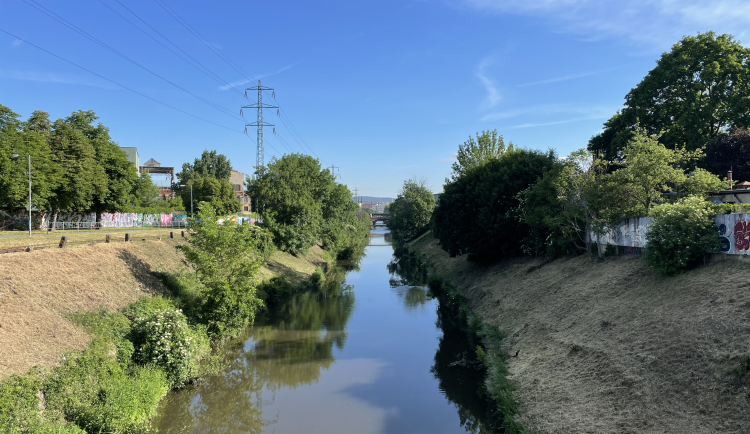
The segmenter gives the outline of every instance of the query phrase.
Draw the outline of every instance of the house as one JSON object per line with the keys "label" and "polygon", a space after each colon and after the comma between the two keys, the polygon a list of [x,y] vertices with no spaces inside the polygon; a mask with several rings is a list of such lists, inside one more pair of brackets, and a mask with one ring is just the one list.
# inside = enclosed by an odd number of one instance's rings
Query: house
{"label": "house", "polygon": [[240,202],[242,207],[241,210],[242,213],[251,213],[252,211],[250,198],[247,194],[245,190],[245,174],[232,169],[229,180],[233,187],[233,189],[237,198]]}

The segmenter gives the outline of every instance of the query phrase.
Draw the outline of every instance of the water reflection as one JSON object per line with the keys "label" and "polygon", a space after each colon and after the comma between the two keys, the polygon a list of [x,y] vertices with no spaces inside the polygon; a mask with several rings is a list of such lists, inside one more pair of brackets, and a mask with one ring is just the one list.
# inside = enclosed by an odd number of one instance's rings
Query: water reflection
{"label": "water reflection", "polygon": [[276,391],[283,388],[292,389],[317,382],[322,372],[334,364],[334,348],[343,349],[347,339],[346,326],[353,310],[355,301],[352,287],[334,279],[335,271],[321,290],[297,294],[282,304],[273,312],[268,312],[259,316],[254,326],[247,328],[243,334],[223,349],[228,354],[228,367],[223,375],[210,378],[206,385],[171,393],[163,402],[153,425],[160,433],[235,433],[261,433],[267,425],[277,423],[277,418],[263,420],[263,408],[273,403]]}
{"label": "water reflection", "polygon": [[[455,362],[463,360],[473,362],[477,360],[475,349],[479,343],[477,336],[469,330],[465,320],[461,319],[455,303],[439,303],[437,305],[437,316],[436,325],[442,332],[434,359],[434,363],[430,371],[438,381],[440,389],[448,400],[456,407],[461,425],[466,431],[475,434],[486,434],[499,432],[501,420],[495,413],[493,400],[487,395],[483,386],[485,374],[484,370],[456,365]],[[428,289],[423,286],[427,284],[427,265],[417,254],[402,247],[395,247],[393,259],[388,265],[388,270],[391,275],[389,282],[391,287],[395,287],[402,298],[405,309],[411,311],[425,304],[434,297]],[[475,366],[472,362],[464,366]]]}

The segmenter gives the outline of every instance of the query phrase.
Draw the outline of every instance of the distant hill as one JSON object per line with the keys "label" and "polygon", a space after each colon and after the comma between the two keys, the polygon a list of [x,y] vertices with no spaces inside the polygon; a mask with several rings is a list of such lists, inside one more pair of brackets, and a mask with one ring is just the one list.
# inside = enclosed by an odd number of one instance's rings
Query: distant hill
{"label": "distant hill", "polygon": [[362,203],[390,203],[394,201],[394,198],[388,197],[381,197],[363,196],[359,196],[359,202]]}

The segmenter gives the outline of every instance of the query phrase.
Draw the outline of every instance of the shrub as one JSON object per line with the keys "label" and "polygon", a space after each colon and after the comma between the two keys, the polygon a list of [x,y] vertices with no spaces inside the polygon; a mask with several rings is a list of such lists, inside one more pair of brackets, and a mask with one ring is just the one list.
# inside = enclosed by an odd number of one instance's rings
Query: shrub
{"label": "shrub", "polygon": [[267,306],[276,306],[284,299],[295,292],[295,289],[284,277],[276,276],[262,283],[258,287],[259,294]]}
{"label": "shrub", "polygon": [[265,260],[271,257],[276,250],[276,249],[271,232],[264,228],[259,226],[250,225],[251,231],[250,229],[251,236],[255,241],[255,248],[260,257]]}
{"label": "shrub", "polygon": [[129,336],[135,346],[134,360],[145,365],[153,365],[165,371],[168,385],[172,388],[183,386],[186,382],[197,375],[199,359],[210,351],[207,336],[202,328],[195,329],[190,327],[184,314],[173,306],[171,302],[160,297],[143,298],[126,309],[126,315],[131,315],[133,326]]}
{"label": "shrub", "polygon": [[690,196],[671,204],[663,204],[652,208],[651,214],[653,221],[646,236],[645,258],[652,267],[661,273],[669,275],[674,275],[695,264],[704,257],[705,253],[719,251],[719,241],[716,231],[714,217],[716,213],[713,206],[701,197]]}

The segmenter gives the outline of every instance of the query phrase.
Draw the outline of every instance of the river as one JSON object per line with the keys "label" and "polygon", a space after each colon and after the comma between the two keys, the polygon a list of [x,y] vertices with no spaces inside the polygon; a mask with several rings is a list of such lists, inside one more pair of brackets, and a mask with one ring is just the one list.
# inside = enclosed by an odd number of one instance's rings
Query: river
{"label": "river", "polygon": [[425,285],[425,266],[407,255],[395,255],[385,229],[373,230],[370,244],[358,266],[333,270],[328,288],[296,295],[273,311],[263,315],[225,350],[228,363],[222,375],[210,378],[203,385],[172,392],[163,401],[153,425],[159,433],[324,433],[328,434],[473,433],[491,433],[496,425],[490,410],[492,403],[486,397],[481,386],[483,372],[450,364],[463,359],[474,359],[475,344],[457,320],[433,298]]}

